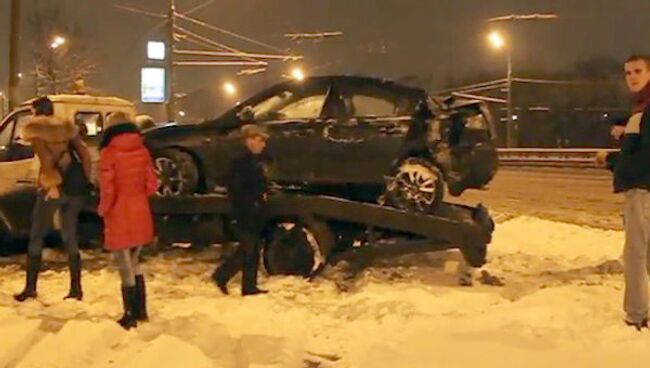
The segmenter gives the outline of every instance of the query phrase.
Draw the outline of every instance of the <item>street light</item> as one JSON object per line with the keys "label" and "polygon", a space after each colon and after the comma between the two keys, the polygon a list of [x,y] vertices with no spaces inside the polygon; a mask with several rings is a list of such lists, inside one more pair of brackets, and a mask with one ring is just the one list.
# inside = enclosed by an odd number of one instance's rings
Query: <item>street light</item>
{"label": "street light", "polygon": [[507,86],[507,111],[506,134],[506,146],[509,148],[513,146],[513,125],[516,118],[513,118],[513,100],[512,96],[513,78],[513,73],[511,51],[511,47],[506,42],[506,40],[501,33],[497,31],[494,31],[488,34],[488,40],[490,44],[494,49],[499,50],[505,49],[507,61],[507,76],[506,80]]}
{"label": "street light", "polygon": [[52,41],[50,45],[51,50],[52,49],[56,49],[66,43],[66,39],[64,37],[60,36],[55,36]]}
{"label": "street light", "polygon": [[[511,147],[513,143],[513,119],[513,113],[512,88],[513,84],[512,71],[511,47],[501,35],[499,32],[493,32],[488,36],[491,44],[497,50],[505,48],[506,49],[508,69],[507,74],[507,91],[508,95],[507,100],[507,110],[508,115],[507,120],[507,146]],[[491,23],[504,22],[509,23],[526,21],[524,22],[546,20],[553,20],[558,19],[558,15],[554,13],[535,13],[533,14],[513,14],[502,16],[493,17],[488,20]]]}
{"label": "street light", "polygon": [[231,82],[227,82],[223,84],[223,88],[226,94],[230,96],[234,96],[237,92],[237,89],[235,85]]}
{"label": "street light", "polygon": [[488,35],[488,39],[490,43],[494,48],[498,50],[503,48],[505,45],[505,40],[503,36],[498,32],[497,31],[493,31]]}
{"label": "street light", "polygon": [[293,69],[292,70],[290,76],[294,79],[298,81],[302,81],[305,79],[305,75],[302,69],[297,67]]}

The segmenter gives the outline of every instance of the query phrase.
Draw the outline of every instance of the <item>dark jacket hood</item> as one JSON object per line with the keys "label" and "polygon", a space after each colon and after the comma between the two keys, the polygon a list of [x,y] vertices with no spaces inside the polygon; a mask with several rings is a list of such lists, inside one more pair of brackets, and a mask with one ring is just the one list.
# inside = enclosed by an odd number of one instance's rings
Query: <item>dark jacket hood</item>
{"label": "dark jacket hood", "polygon": [[[122,123],[112,126],[106,130],[105,130],[101,141],[99,146],[100,150],[107,147],[116,138],[120,136],[128,134],[132,135],[136,135],[138,141],[140,146],[142,141],[140,137],[140,132],[136,125],[132,123]],[[133,145],[137,144],[135,139],[128,139],[120,141],[120,146],[130,141]]]}

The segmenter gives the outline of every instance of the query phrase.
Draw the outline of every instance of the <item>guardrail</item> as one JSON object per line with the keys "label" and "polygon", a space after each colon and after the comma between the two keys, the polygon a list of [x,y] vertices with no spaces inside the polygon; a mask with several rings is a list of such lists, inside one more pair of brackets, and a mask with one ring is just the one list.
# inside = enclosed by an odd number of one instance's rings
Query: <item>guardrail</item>
{"label": "guardrail", "polygon": [[598,152],[617,152],[617,149],[585,148],[558,149],[536,148],[505,148],[503,149],[498,149],[500,164],[504,166],[535,166],[568,167],[595,168],[600,168],[596,161]]}

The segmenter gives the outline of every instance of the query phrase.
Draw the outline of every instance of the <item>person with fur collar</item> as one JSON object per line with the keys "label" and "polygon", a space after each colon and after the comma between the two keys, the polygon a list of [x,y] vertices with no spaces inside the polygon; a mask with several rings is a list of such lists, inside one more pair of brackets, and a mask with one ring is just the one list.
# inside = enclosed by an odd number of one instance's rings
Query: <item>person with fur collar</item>
{"label": "person with fur collar", "polygon": [[41,265],[41,255],[45,238],[52,228],[55,213],[59,210],[62,220],[62,234],[68,257],[70,276],[70,291],[64,299],[74,298],[81,301],[83,296],[81,285],[81,265],[77,229],[78,217],[86,198],[82,191],[71,194],[63,192],[64,176],[75,160],[82,165],[86,179],[91,177],[91,160],[89,152],[78,134],[78,129],[73,123],[54,117],[54,108],[51,100],[43,96],[32,103],[33,116],[25,125],[20,133],[23,140],[29,142],[40,162],[40,168],[38,178],[38,191],[31,224],[27,261],[26,284],[22,292],[14,296],[15,300],[20,302],[37,297],[37,280]]}

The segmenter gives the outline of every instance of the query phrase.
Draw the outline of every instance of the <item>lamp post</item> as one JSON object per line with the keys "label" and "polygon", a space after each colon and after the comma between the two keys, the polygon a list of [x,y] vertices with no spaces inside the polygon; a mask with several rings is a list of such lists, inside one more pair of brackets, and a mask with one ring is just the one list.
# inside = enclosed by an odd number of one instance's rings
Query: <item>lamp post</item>
{"label": "lamp post", "polygon": [[513,139],[514,121],[513,117],[514,113],[513,108],[513,96],[512,92],[513,82],[513,78],[512,55],[511,48],[507,43],[502,34],[496,31],[492,31],[488,36],[488,39],[492,47],[497,50],[505,50],[507,62],[507,74],[506,79],[507,99],[506,97],[507,111],[506,136],[506,146],[509,148],[513,146]]}
{"label": "lamp post", "polygon": [[54,94],[58,93],[57,88],[57,76],[54,63],[54,54],[60,47],[64,45],[67,41],[64,37],[60,36],[54,36],[49,46],[48,61],[48,74],[50,78],[51,93]]}
{"label": "lamp post", "polygon": [[[489,38],[490,42],[495,49],[505,49],[507,60],[507,135],[506,140],[507,147],[512,147],[514,140],[514,132],[513,115],[514,115],[513,108],[512,89],[513,85],[512,66],[512,53],[511,46],[507,44],[505,38],[497,31],[490,33]],[[493,17],[489,19],[489,23],[504,23],[538,21],[544,20],[545,21],[559,19],[558,15],[554,13],[534,13],[532,14],[513,14],[502,16]]]}

